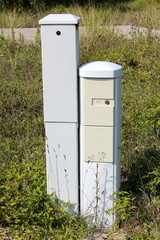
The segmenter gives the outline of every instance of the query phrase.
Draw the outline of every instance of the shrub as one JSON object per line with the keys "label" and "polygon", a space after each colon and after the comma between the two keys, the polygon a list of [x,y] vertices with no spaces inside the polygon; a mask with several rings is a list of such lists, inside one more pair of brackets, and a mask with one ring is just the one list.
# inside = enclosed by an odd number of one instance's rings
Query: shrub
{"label": "shrub", "polygon": [[[0,42],[0,54],[1,64],[0,68],[1,82],[1,94],[2,98],[1,105],[2,128],[1,133],[2,139],[1,144],[2,148],[0,164],[0,205],[1,209],[0,216],[0,223],[4,226],[12,228],[12,236],[14,233],[16,239],[46,239],[46,236],[51,239],[77,239],[81,237],[86,226],[81,220],[76,217],[72,216],[66,211],[67,205],[59,205],[59,201],[50,202],[50,197],[46,195],[45,187],[46,183],[45,176],[45,163],[44,144],[45,140],[43,124],[42,101],[41,53],[39,44],[29,44],[19,43],[13,40],[7,40],[1,37]],[[122,93],[122,190],[132,191],[131,195],[126,195],[119,204],[119,214],[121,214],[121,224],[131,223],[127,226],[140,232],[136,224],[142,225],[141,229],[147,231],[152,237],[153,233],[149,227],[154,225],[158,230],[158,221],[159,187],[159,174],[158,170],[159,160],[159,78],[160,66],[158,60],[160,55],[159,38],[153,37],[149,34],[146,38],[142,35],[138,38],[133,34],[133,39],[127,39],[123,36],[118,36],[108,29],[101,27],[92,28],[88,27],[86,34],[81,37],[81,63],[98,60],[115,62],[123,66]],[[134,194],[139,196],[135,199],[131,199]]]}

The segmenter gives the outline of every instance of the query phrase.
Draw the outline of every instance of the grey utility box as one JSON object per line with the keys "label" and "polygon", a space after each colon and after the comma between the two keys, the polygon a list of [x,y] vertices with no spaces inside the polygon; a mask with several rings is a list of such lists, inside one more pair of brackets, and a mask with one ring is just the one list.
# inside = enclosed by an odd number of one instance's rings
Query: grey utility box
{"label": "grey utility box", "polygon": [[121,96],[121,86],[122,66],[109,62],[92,62],[82,65],[79,70],[80,82],[80,162],[81,182],[80,186],[81,196],[80,200],[81,212],[82,214],[87,216],[99,226],[110,226],[114,220],[114,215],[108,216],[105,214],[105,210],[113,207],[113,192],[117,192],[119,190],[120,182],[120,140]]}
{"label": "grey utility box", "polygon": [[[120,147],[121,103],[121,86],[122,66],[109,62],[93,62],[85,64],[79,67],[79,37],[78,26],[81,18],[70,14],[51,14],[38,21],[41,25],[42,53],[43,90],[44,112],[44,116],[46,139],[47,190],[49,194],[54,193],[56,198],[62,202],[69,202],[73,204],[72,208],[76,213],[80,209],[81,215],[85,215],[88,220],[100,227],[107,227],[111,226],[115,218],[114,213],[109,216],[104,212],[114,206],[113,193],[119,191],[120,183]],[[80,85],[78,86],[78,76]],[[78,74],[78,66],[79,68],[79,77]]]}
{"label": "grey utility box", "polygon": [[41,25],[42,53],[43,88],[44,112],[44,116],[46,136],[47,173],[47,190],[49,194],[55,192],[55,197],[59,198],[62,202],[70,202],[74,204],[77,209],[79,202],[79,195],[78,180],[79,176],[78,161],[78,93],[77,74],[77,70],[79,63],[79,40],[78,25],[80,21],[80,17],[75,16],[71,14],[51,14],[38,21]]}

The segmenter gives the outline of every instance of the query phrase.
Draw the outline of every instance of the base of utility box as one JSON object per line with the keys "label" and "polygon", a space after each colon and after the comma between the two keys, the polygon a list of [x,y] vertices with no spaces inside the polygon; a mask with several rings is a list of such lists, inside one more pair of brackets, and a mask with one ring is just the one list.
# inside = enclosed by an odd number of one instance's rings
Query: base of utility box
{"label": "base of utility box", "polygon": [[47,135],[46,144],[47,170],[47,190],[48,194],[54,193],[54,197],[59,199],[62,202],[60,203],[69,202],[72,204],[72,211],[74,206],[75,213],[79,212],[78,211],[79,205],[79,192],[78,194],[79,189],[78,184],[79,186],[78,180],[79,176],[78,175],[78,163],[74,160],[77,159],[78,151],[77,141],[78,137],[77,128],[77,123],[57,123],[51,122],[53,123],[45,123],[46,137]]}
{"label": "base of utility box", "polygon": [[99,163],[91,162],[89,163],[85,162],[81,167],[81,215],[86,217],[88,224],[94,224],[98,227],[110,227],[113,223],[114,219],[114,215],[113,214],[109,215],[105,212],[107,210],[113,208],[113,197],[114,199],[113,192],[114,187],[113,184],[114,184],[113,173],[114,164],[112,163]]}

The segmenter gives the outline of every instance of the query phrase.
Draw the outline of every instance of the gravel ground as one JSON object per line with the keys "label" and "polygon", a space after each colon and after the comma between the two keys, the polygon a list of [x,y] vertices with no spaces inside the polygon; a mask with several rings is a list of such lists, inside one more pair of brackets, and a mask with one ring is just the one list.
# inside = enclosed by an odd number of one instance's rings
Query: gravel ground
{"label": "gravel ground", "polygon": [[[0,28],[0,36],[4,36],[9,39],[14,37],[17,40],[23,40],[26,42],[35,42],[37,39],[40,40],[39,33],[38,34],[39,30],[36,28],[23,28],[9,29],[10,28],[4,29]],[[138,36],[142,34],[145,36],[146,36],[148,31],[147,28],[136,27],[127,25],[120,25],[122,26],[117,26],[111,27],[115,33],[126,36],[129,39],[131,39],[133,34],[137,35]],[[160,30],[152,30],[151,33],[152,35],[156,36],[160,36]],[[80,27],[80,34],[85,34],[85,29],[84,27]]]}

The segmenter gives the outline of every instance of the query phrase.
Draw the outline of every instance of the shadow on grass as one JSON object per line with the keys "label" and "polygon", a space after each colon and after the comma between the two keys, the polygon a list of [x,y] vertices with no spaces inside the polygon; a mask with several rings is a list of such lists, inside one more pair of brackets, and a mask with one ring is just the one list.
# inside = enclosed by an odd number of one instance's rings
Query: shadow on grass
{"label": "shadow on grass", "polygon": [[[121,187],[121,191],[125,191],[138,192],[141,190],[146,190],[146,187],[149,182],[153,181],[154,176],[150,173],[156,169],[159,169],[160,172],[160,149],[155,148],[157,147],[152,147],[148,149],[146,149],[143,154],[143,155],[138,152],[137,152],[134,160],[135,160],[130,170],[130,172],[128,172],[122,169],[122,179],[126,179],[124,180],[122,180]],[[159,192],[160,194],[160,186],[157,186],[157,192]]]}

